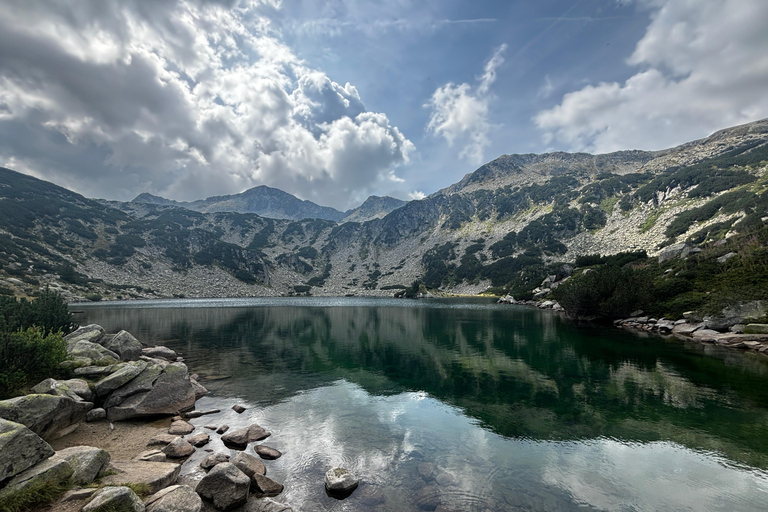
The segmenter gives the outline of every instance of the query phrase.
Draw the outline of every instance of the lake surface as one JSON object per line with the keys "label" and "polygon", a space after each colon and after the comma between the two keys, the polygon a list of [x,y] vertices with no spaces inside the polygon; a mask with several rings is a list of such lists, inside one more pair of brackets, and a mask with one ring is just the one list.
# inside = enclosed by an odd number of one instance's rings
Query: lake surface
{"label": "lake surface", "polygon": [[[279,499],[299,510],[376,511],[456,510],[461,511],[542,510],[650,510],[735,511],[766,510],[768,501],[768,357],[571,322],[555,313],[483,300],[426,300],[279,298],[271,299],[184,300],[73,305],[78,323],[99,323],[112,333],[124,328],[148,344],[163,344],[181,352],[192,372],[198,373],[211,394],[198,402],[197,409],[221,408],[222,413],[193,420],[194,425],[225,424],[235,427],[256,422],[273,433],[264,443],[285,453],[278,461],[266,461],[269,476],[286,486]],[[325,471],[335,466],[345,466],[361,477],[361,487],[341,502],[325,495],[322,482]],[[206,453],[199,449],[183,470],[189,473]],[[228,409],[236,402],[249,408],[241,416]],[[218,440],[205,447],[225,450]]]}

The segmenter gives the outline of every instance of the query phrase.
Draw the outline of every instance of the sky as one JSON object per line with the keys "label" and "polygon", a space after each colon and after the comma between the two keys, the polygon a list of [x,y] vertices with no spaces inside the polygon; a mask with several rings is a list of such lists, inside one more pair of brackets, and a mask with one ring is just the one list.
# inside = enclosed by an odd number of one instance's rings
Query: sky
{"label": "sky", "polygon": [[143,191],[178,200],[193,200],[268,185],[323,205],[346,211],[373,194],[416,200],[444,188],[501,154],[559,151],[609,152],[626,149],[660,150],[708,135],[716,130],[768,117],[768,2],[762,0],[141,0],[4,0],[0,8],[0,165],[53,182],[90,197],[128,201]]}

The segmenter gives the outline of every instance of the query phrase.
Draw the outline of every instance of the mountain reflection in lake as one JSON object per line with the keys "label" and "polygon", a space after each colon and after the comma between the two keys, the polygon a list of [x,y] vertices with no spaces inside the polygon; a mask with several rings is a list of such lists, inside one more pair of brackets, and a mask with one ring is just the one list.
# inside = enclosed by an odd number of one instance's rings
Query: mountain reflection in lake
{"label": "mountain reflection in lake", "polygon": [[[125,328],[147,344],[161,343],[183,353],[186,363],[213,393],[198,403],[198,408],[220,407],[223,413],[194,420],[195,425],[259,423],[273,433],[268,443],[286,454],[267,464],[269,475],[287,486],[280,498],[298,510],[479,510],[760,510],[768,496],[768,361],[765,356],[575,324],[550,312],[511,306],[498,306],[486,300],[309,299],[191,300],[84,305],[79,323],[99,323],[112,332]],[[324,495],[322,480],[325,471],[336,464],[350,468],[362,478],[361,488],[342,503]],[[251,407],[240,417],[228,408],[237,400]],[[185,470],[198,463],[204,452],[192,457]],[[225,450],[217,440],[211,447]]]}

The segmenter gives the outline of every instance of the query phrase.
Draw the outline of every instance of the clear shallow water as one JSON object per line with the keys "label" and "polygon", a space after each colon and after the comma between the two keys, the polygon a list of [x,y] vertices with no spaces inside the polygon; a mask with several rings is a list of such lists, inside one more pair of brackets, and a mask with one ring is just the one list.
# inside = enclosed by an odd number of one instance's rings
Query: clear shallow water
{"label": "clear shallow water", "polygon": [[[280,499],[300,510],[433,510],[440,505],[447,510],[765,510],[768,488],[768,357],[571,323],[550,312],[495,304],[482,300],[308,299],[198,300],[161,301],[73,306],[80,324],[95,322],[112,331],[126,329],[147,343],[162,343],[182,353],[191,369],[209,379],[203,382],[213,393],[198,402],[198,409],[221,408],[223,413],[192,420],[197,426],[226,423],[233,427],[257,422],[273,433],[265,443],[284,452],[283,458],[267,462],[268,475],[287,486]],[[361,476],[362,486],[346,501],[326,497],[322,484],[323,472],[339,464]],[[228,409],[235,401],[250,407],[242,416]],[[184,468],[190,471],[206,453],[199,451]],[[225,450],[219,443],[206,447]]]}

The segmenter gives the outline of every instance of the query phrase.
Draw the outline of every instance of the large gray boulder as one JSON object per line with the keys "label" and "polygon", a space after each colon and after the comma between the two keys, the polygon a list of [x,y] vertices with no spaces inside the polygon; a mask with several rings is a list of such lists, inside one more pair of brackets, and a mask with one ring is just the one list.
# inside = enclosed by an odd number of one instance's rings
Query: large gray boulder
{"label": "large gray boulder", "polygon": [[134,336],[125,330],[121,330],[112,338],[102,342],[104,347],[118,354],[121,360],[128,361],[137,361],[142,354],[142,345]]}
{"label": "large gray boulder", "polygon": [[58,451],[50,460],[63,460],[69,463],[73,469],[73,473],[71,476],[72,482],[78,485],[87,485],[93,482],[106,468],[110,461],[110,457],[109,453],[102,449],[89,446],[75,446]]}
{"label": "large gray boulder", "polygon": [[73,473],[73,469],[70,463],[62,459],[55,459],[52,457],[26,470],[12,478],[0,492],[0,501],[14,501],[14,495],[21,493],[29,489],[38,488],[57,487],[67,482]]}
{"label": "large gray boulder", "polygon": [[24,425],[0,418],[0,482],[16,475],[50,457],[54,454],[54,450],[49,444]]}
{"label": "large gray boulder", "polygon": [[117,363],[120,359],[118,354],[98,344],[83,340],[77,340],[69,343],[67,347],[67,352],[71,357],[86,358],[96,362],[102,365]]}
{"label": "large gray boulder", "polygon": [[93,392],[86,381],[82,379],[74,379],[58,381],[52,378],[48,378],[31,388],[32,393],[37,394],[46,394],[63,396],[77,400],[93,401]]}
{"label": "large gray boulder", "polygon": [[[195,393],[190,380],[187,367],[182,363],[171,363],[163,367],[156,379],[152,382],[151,389],[133,394],[116,404],[111,395],[107,401],[107,410],[108,420],[117,421],[133,418],[160,415],[175,415],[194,407],[195,401]],[[141,383],[150,384],[143,379]],[[136,379],[141,379],[143,375],[139,375]],[[120,388],[114,391],[119,394]]]}
{"label": "large gray boulder", "polygon": [[80,327],[63,338],[68,342],[85,341],[94,343],[98,343],[105,335],[105,330],[100,325],[94,324],[85,325]]}
{"label": "large gray boulder", "polygon": [[214,506],[220,510],[231,510],[245,504],[249,494],[251,480],[233,464],[228,462],[223,462],[213,467],[207,475],[203,477],[197,486],[196,491],[200,496],[213,502]]}
{"label": "large gray boulder", "polygon": [[145,503],[147,512],[200,512],[202,509],[202,501],[200,497],[191,487],[184,485],[175,485],[162,490],[148,498]]}
{"label": "large gray boulder", "polygon": [[262,498],[260,499],[254,499],[249,501],[243,512],[292,512],[293,510],[290,506],[276,501],[269,498]]}
{"label": "large gray boulder", "polygon": [[127,364],[123,367],[105,377],[97,382],[94,387],[97,396],[104,396],[126,384],[143,372],[149,365],[146,361],[135,361]]}
{"label": "large gray boulder", "polygon": [[6,400],[0,401],[0,418],[23,424],[44,439],[55,439],[73,431],[80,422],[84,421],[86,415],[93,407],[93,403],[74,400],[70,398],[45,394],[31,394]]}
{"label": "large gray boulder", "polygon": [[253,424],[248,427],[232,431],[222,435],[221,440],[228,448],[234,449],[243,450],[247,447],[248,443],[263,440],[270,436],[271,434],[257,424]]}
{"label": "large gray boulder", "polygon": [[115,487],[105,487],[97,491],[89,502],[82,508],[82,512],[145,512],[145,507],[142,501],[129,487],[119,486]]}

